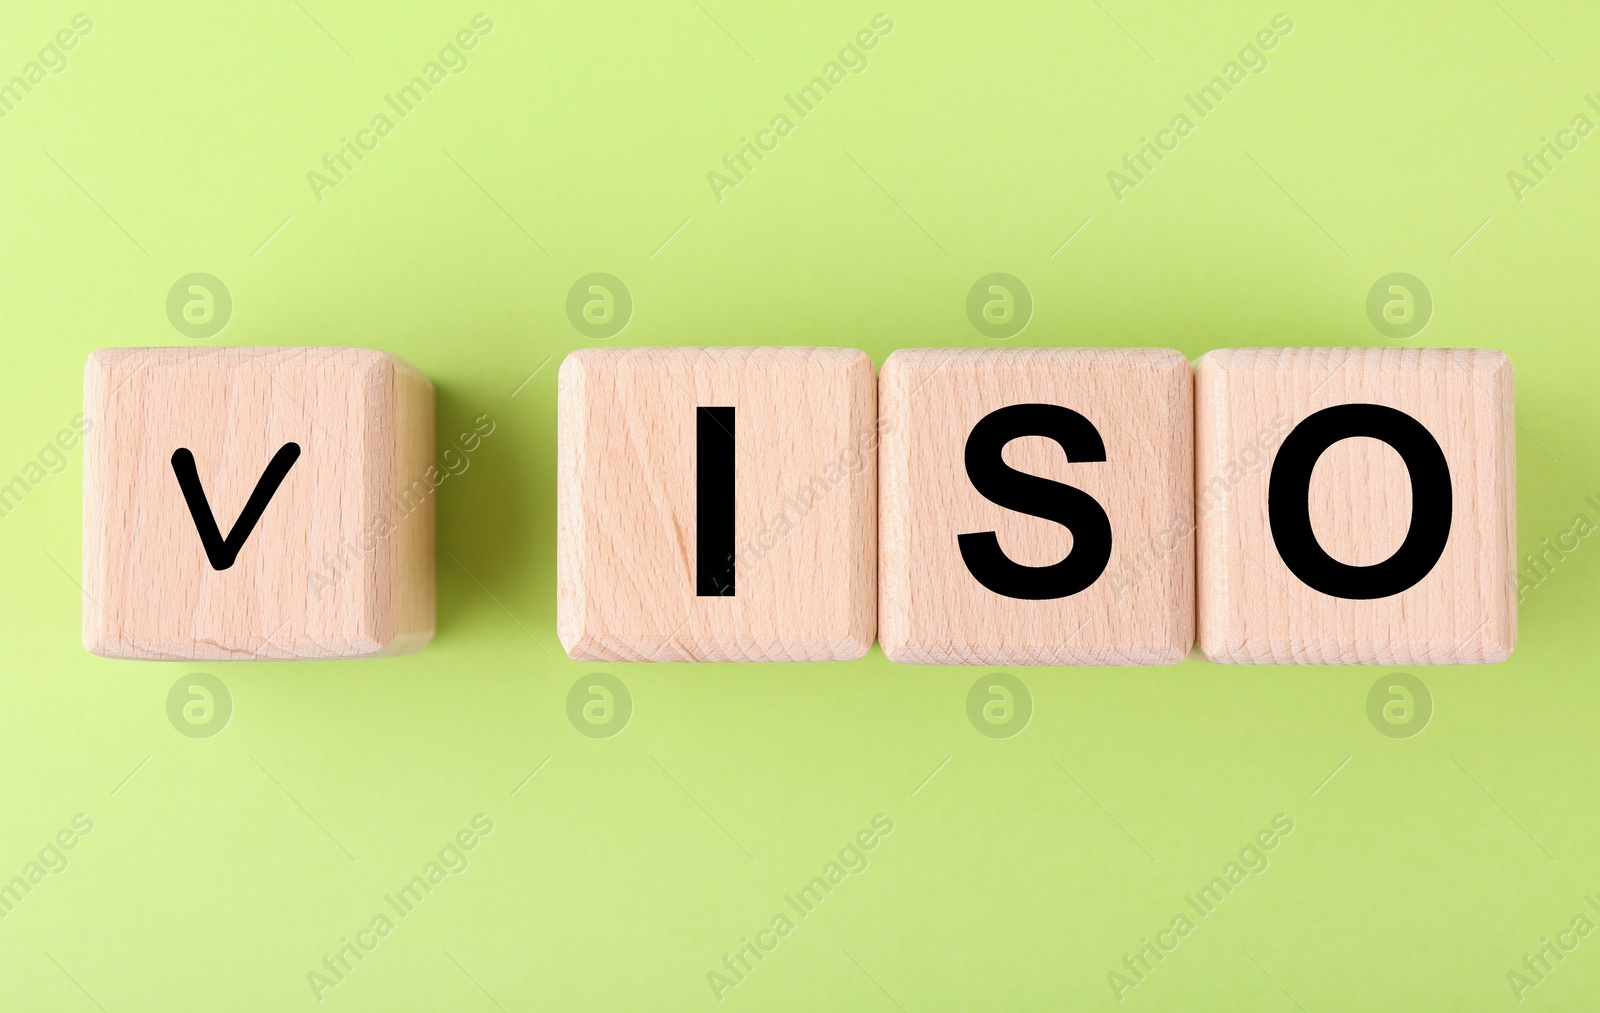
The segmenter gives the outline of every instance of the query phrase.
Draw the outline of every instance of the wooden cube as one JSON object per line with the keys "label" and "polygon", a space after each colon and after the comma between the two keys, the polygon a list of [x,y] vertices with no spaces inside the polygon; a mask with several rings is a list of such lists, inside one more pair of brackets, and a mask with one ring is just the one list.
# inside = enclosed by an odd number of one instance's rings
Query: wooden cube
{"label": "wooden cube", "polygon": [[1414,664],[1493,662],[1508,657],[1516,638],[1514,429],[1512,368],[1504,353],[1469,349],[1264,348],[1216,350],[1199,360],[1197,383],[1200,648],[1210,660],[1233,663]]}
{"label": "wooden cube", "polygon": [[410,652],[427,644],[434,626],[433,388],[423,374],[387,353],[350,347],[102,348],[86,364],[83,584],[83,642],[93,653],[122,658],[185,660],[325,659]]}
{"label": "wooden cube", "polygon": [[1178,663],[1190,650],[1194,639],[1194,571],[1192,510],[1193,386],[1189,363],[1179,352],[1161,349],[905,349],[888,356],[880,380],[883,440],[880,452],[880,642],[891,660],[924,664],[1048,665],[1150,665]]}
{"label": "wooden cube", "polygon": [[830,348],[588,348],[568,355],[559,372],[558,635],[571,658],[609,661],[813,661],[857,659],[867,653],[874,635],[876,419],[873,368],[865,352]]}

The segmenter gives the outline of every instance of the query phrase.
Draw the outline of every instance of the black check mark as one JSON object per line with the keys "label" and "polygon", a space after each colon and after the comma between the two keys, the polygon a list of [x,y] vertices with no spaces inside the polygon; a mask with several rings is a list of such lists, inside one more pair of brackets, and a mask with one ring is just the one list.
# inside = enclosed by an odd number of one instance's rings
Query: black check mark
{"label": "black check mark", "polygon": [[269,502],[301,453],[298,443],[291,442],[283,445],[271,459],[226,538],[220,532],[199,479],[193,453],[187,448],[178,448],[171,457],[172,467],[193,519],[210,565],[217,571],[226,570],[232,566]]}

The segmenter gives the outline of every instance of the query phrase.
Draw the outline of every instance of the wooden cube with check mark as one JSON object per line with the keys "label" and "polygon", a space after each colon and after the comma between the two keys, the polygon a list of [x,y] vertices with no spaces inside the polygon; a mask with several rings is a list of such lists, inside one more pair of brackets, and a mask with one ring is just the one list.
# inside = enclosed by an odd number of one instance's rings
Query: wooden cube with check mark
{"label": "wooden cube with check mark", "polygon": [[85,369],[85,462],[83,552],[83,643],[94,654],[133,659],[204,660],[328,659],[405,653],[425,646],[434,628],[434,547],[433,388],[425,376],[389,353],[365,349],[313,347],[107,348],[91,354]]}

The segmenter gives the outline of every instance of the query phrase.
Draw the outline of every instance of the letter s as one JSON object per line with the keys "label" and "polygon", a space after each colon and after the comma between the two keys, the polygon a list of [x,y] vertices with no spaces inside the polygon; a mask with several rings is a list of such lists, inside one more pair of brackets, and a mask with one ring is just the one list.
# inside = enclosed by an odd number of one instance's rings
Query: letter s
{"label": "letter s", "polygon": [[1108,567],[1112,543],[1111,527],[1105,511],[1093,497],[1079,489],[1013,469],[1002,460],[1003,447],[1012,440],[1024,436],[1045,436],[1058,442],[1070,462],[1105,462],[1107,453],[1097,428],[1079,413],[1060,405],[1031,403],[1006,406],[982,418],[969,434],[965,451],[966,470],[975,489],[988,500],[1006,508],[1059,523],[1073,532],[1073,545],[1066,558],[1046,566],[1028,566],[1014,562],[1003,554],[994,531],[957,535],[962,558],[973,577],[996,594],[1024,600],[1049,600],[1072,596],[1093,584]]}

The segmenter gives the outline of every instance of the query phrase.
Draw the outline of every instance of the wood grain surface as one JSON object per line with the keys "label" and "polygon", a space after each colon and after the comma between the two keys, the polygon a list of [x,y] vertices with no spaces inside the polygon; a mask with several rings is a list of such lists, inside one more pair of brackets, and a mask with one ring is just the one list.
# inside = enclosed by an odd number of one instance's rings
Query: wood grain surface
{"label": "wood grain surface", "polygon": [[[1514,423],[1512,369],[1504,353],[1486,350],[1410,348],[1264,348],[1214,350],[1197,363],[1197,499],[1199,506],[1199,644],[1213,661],[1241,663],[1437,664],[1502,661],[1516,640]],[[1267,510],[1270,467],[1283,440],[1308,414],[1351,402],[1384,405],[1407,413],[1426,427],[1444,453],[1452,485],[1453,515],[1445,551],[1420,583],[1389,597],[1355,601],[1310,588],[1285,565],[1272,538]],[[1411,474],[1396,451],[1376,438],[1344,438],[1324,452],[1313,470],[1309,498],[1312,527],[1322,548],[1338,562],[1367,567],[1385,560],[1401,545],[1412,520]]]}
{"label": "wood grain surface", "polygon": [[[814,661],[859,659],[874,637],[876,427],[874,373],[866,353],[836,348],[589,348],[571,353],[559,371],[558,634],[572,658],[611,661]],[[696,408],[704,405],[735,408],[734,595],[697,596]]]}
{"label": "wood grain surface", "polygon": [[[91,354],[85,369],[85,452],[82,641],[90,652],[121,658],[237,660],[342,658],[418,651],[434,633],[434,595],[433,390],[426,376],[388,353],[357,348],[106,348]],[[187,447],[220,532],[226,536],[274,454],[290,441],[302,448],[232,566],[218,571],[210,564],[174,471],[173,452]]]}
{"label": "wood grain surface", "polygon": [[[1192,375],[1188,361],[1177,351],[1161,349],[900,349],[886,359],[879,382],[884,438],[880,453],[880,641],[891,660],[923,664],[1047,665],[1153,665],[1178,663],[1190,650],[1194,639],[1194,548],[1192,536]],[[1027,403],[1062,405],[1087,418],[1099,432],[1106,451],[1104,462],[1069,462],[1061,445],[1042,436],[1021,437],[1006,445],[1002,457],[1013,468],[1086,491],[1103,507],[1112,531],[1111,556],[1103,573],[1090,587],[1064,598],[1028,601],[995,593],[974,578],[958,550],[958,534],[994,531],[1007,558],[1028,566],[1046,566],[1066,557],[1074,541],[1064,525],[996,505],[977,492],[964,465],[965,446],[975,424],[998,408]]]}

